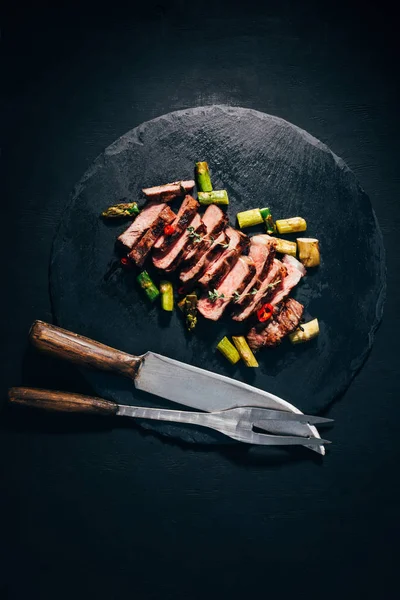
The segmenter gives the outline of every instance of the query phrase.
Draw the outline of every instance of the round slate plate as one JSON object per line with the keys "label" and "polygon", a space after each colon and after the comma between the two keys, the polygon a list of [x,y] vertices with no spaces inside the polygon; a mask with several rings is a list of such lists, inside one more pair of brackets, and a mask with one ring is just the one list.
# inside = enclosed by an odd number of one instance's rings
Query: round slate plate
{"label": "round slate plate", "polygon": [[[212,106],[171,113],[141,125],[120,138],[100,155],[77,186],[55,238],[51,263],[51,292],[56,322],[61,326],[133,354],[141,354],[149,350],[241,380],[276,394],[311,413],[319,411],[344,391],[367,356],[382,314],[385,286],[385,268],[382,238],[370,201],[347,166],[323,144],[301,129],[279,118],[248,109]],[[320,239],[322,254],[321,267],[310,271],[295,291],[294,297],[305,305],[306,318],[319,317],[320,336],[312,342],[293,348],[287,340],[278,348],[265,350],[259,354],[259,369],[249,369],[240,364],[232,367],[214,348],[223,336],[246,331],[246,326],[225,318],[216,324],[200,319],[194,336],[186,333],[179,309],[170,316],[162,312],[158,303],[150,305],[135,282],[136,273],[114,269],[118,259],[113,242],[130,222],[105,223],[99,217],[101,210],[125,197],[135,201],[141,197],[141,188],[192,177],[194,162],[207,159],[211,169],[214,189],[227,188],[230,200],[228,215],[234,225],[236,212],[255,207],[269,206],[275,219],[301,215],[308,223],[307,235]],[[131,384],[119,378],[86,371],[97,395],[123,402],[160,405],[161,400],[135,390],[132,397]],[[189,439],[205,439],[202,433],[162,425],[162,431]],[[254,233],[262,231],[261,227],[247,232]]]}

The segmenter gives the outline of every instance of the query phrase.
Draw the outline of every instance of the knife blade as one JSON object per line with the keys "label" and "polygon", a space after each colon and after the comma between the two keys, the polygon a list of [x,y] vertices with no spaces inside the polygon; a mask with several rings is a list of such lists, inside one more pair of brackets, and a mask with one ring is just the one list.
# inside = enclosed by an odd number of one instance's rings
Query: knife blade
{"label": "knife blade", "polygon": [[[30,332],[30,339],[34,346],[40,350],[81,366],[94,368],[131,378],[137,389],[156,395],[176,403],[207,412],[242,406],[250,406],[287,411],[302,414],[295,406],[273,394],[228,377],[175,360],[150,351],[141,356],[134,356],[59,327],[40,321],[35,321]],[[315,426],[296,422],[270,421],[267,431],[274,433],[321,438]],[[310,446],[304,445],[324,456],[325,450],[323,446]]]}

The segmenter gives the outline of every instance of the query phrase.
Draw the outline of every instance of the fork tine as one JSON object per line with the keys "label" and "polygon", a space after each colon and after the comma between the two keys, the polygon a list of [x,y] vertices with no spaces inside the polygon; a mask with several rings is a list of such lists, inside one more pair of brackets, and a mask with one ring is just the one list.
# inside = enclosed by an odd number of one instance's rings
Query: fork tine
{"label": "fork tine", "polygon": [[265,445],[302,445],[313,446],[332,443],[328,440],[320,439],[320,438],[292,436],[283,436],[264,434],[256,433],[251,431],[246,433],[246,435],[241,436],[241,441],[252,444]]}
{"label": "fork tine", "polygon": [[259,426],[258,423],[269,420],[284,421],[295,421],[299,423],[318,424],[331,422],[334,420],[323,417],[285,411],[275,410],[260,408],[250,408],[250,418],[254,421],[254,425]]}

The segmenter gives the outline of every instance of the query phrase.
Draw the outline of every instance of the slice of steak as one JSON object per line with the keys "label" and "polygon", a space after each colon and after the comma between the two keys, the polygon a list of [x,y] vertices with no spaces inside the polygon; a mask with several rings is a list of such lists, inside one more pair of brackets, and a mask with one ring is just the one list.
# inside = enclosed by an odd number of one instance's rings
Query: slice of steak
{"label": "slice of steak", "polygon": [[280,287],[275,289],[273,293],[270,297],[269,302],[274,306],[278,305],[282,300],[288,296],[290,292],[298,283],[305,274],[306,270],[302,264],[295,258],[289,255],[285,255],[282,260],[282,262],[285,266],[287,270],[287,276],[284,278]]}
{"label": "slice of steak", "polygon": [[250,241],[248,237],[244,234],[231,227],[227,227],[225,233],[228,239],[228,246],[221,255],[208,266],[205,272],[199,280],[199,283],[204,287],[216,288],[223,280],[226,275],[227,275],[242,253],[249,245]]}
{"label": "slice of steak", "polygon": [[205,234],[199,244],[194,247],[184,258],[186,262],[199,260],[202,255],[209,249],[213,242],[213,241],[226,226],[228,221],[227,215],[216,205],[209,205],[202,217],[202,220],[205,227]]}
{"label": "slice of steak", "polygon": [[271,294],[275,289],[277,285],[281,285],[282,280],[286,275],[286,269],[282,262],[274,258],[267,275],[254,296],[249,296],[250,302],[244,307],[239,307],[239,311],[231,317],[236,321],[243,321],[249,317],[253,313],[260,308],[264,302],[268,302]]}
{"label": "slice of steak", "polygon": [[220,318],[228,305],[234,298],[234,293],[241,293],[249,280],[253,277],[256,270],[255,266],[251,258],[247,256],[241,256],[220,285],[216,290],[218,297],[214,300],[205,294],[198,302],[198,310],[205,318],[216,321]]}
{"label": "slice of steak", "polygon": [[174,229],[174,233],[169,236],[162,235],[157,241],[154,247],[162,253],[167,251],[180,237],[182,233],[189,225],[197,211],[200,205],[194,198],[189,195],[186,195],[180,207],[175,219],[171,224]]}
{"label": "slice of steak", "polygon": [[292,298],[289,298],[282,303],[272,319],[265,326],[261,324],[252,328],[246,337],[250,347],[254,352],[265,346],[271,347],[276,346],[281,342],[284,337],[295,330],[298,326],[302,317],[304,308],[301,304]]}
{"label": "slice of steak", "polygon": [[192,191],[195,185],[195,180],[188,180],[184,181],[178,181],[159,186],[141,189],[147,198],[155,200],[161,200],[165,202],[169,201],[177,197],[182,196]]}
{"label": "slice of steak", "polygon": [[182,270],[180,274],[180,280],[184,283],[190,285],[194,284],[201,276],[206,268],[224,252],[223,246],[227,243],[227,239],[224,231],[222,231],[202,256],[197,261],[191,260],[189,265]]}
{"label": "slice of steak", "polygon": [[130,226],[118,237],[118,241],[130,250],[141,237],[157,220],[160,214],[167,205],[164,203],[151,203],[144,207]]}
{"label": "slice of steak", "polygon": [[257,241],[257,238],[262,236],[255,236],[250,239],[250,244],[249,255],[252,259],[255,265],[256,271],[252,279],[251,279],[238,300],[235,304],[244,307],[250,304],[252,297],[251,292],[259,289],[262,282],[269,272],[273,260],[275,256],[275,244],[271,241],[267,243]]}
{"label": "slice of steak", "polygon": [[142,266],[151,249],[156,241],[163,232],[165,225],[170,223],[175,219],[176,215],[167,204],[156,219],[156,220],[152,225],[134,246],[128,256],[139,266]]}
{"label": "slice of steak", "polygon": [[[176,242],[167,252],[160,253],[160,252],[153,256],[153,264],[158,268],[169,272],[174,270],[180,263],[187,246],[192,243],[192,239],[188,230],[186,227],[179,239]],[[195,232],[198,228],[202,226],[202,222],[199,214],[197,213],[189,224],[190,227],[193,227]]]}

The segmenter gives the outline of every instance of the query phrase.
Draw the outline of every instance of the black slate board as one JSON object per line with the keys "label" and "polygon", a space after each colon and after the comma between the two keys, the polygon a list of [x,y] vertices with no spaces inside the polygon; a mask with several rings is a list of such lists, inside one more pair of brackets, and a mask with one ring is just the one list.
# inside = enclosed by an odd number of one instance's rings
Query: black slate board
{"label": "black slate board", "polygon": [[[382,238],[370,201],[347,166],[323,144],[303,130],[279,118],[247,109],[218,106],[209,106],[171,113],[143,124],[123,136],[105,150],[78,184],[55,237],[50,269],[51,293],[56,324],[134,354],[141,354],[149,350],[244,381],[279,395],[305,411],[319,412],[344,391],[367,356],[382,314],[385,291],[385,265]],[[275,218],[303,215],[308,224],[307,235],[321,239],[322,266],[309,272],[293,295],[306,306],[306,318],[319,317],[321,333],[313,342],[293,348],[287,340],[278,348],[259,353],[259,369],[247,369],[242,365],[230,366],[214,348],[222,336],[246,331],[246,327],[227,318],[215,324],[201,319],[194,336],[186,333],[178,310],[169,317],[156,305],[150,306],[135,283],[135,272],[116,271],[117,256],[114,246],[115,238],[129,223],[104,223],[98,216],[104,208],[124,197],[134,200],[141,198],[140,188],[192,176],[194,162],[198,160],[207,160],[211,169],[214,189],[228,189],[230,200],[228,214],[233,225],[237,211],[269,205]],[[161,400],[136,391],[132,394],[129,382],[99,373],[85,372],[97,394],[125,403],[162,404]],[[168,426],[161,431],[191,440],[207,439],[203,434]],[[254,228],[250,233],[260,232],[263,228]]]}

